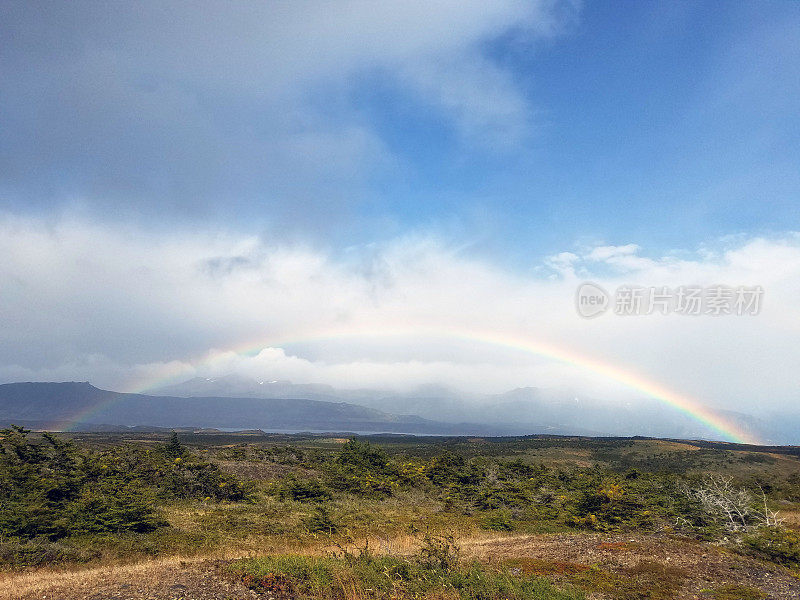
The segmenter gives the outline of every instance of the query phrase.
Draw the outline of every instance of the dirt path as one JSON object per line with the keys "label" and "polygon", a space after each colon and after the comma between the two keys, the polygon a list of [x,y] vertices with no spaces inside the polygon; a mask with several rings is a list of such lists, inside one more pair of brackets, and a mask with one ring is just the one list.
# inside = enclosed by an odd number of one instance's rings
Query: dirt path
{"label": "dirt path", "polygon": [[243,586],[219,576],[213,560],[187,562],[176,559],[163,559],[123,566],[103,567],[67,572],[29,573],[0,579],[0,600],[191,600],[252,600],[258,596]]}
{"label": "dirt path", "polygon": [[[611,573],[627,573],[646,564],[664,565],[680,582],[675,599],[711,598],[701,592],[728,583],[758,588],[772,600],[800,600],[800,581],[784,569],[739,556],[713,546],[666,537],[587,534],[565,534],[500,536],[461,541],[464,555],[494,564],[517,560],[523,571],[528,564],[533,571],[558,580],[567,574],[594,566]],[[120,566],[97,567],[67,572],[37,572],[0,576],[0,600],[252,600],[258,597],[254,592],[218,574],[218,561],[207,559],[182,560],[171,558]],[[598,593],[591,598],[612,597]]]}

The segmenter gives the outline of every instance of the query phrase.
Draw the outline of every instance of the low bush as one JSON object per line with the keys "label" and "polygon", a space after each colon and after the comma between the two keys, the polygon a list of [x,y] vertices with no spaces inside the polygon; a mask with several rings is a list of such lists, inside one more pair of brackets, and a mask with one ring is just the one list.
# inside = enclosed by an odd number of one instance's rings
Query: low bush
{"label": "low bush", "polygon": [[800,566],[800,533],[783,527],[776,526],[774,527],[763,527],[748,535],[743,538],[743,548],[746,553],[777,563],[789,566]]}
{"label": "low bush", "polygon": [[544,578],[525,575],[516,575],[500,570],[494,570],[476,563],[464,564],[442,563],[425,556],[402,558],[387,556],[376,557],[365,552],[354,558],[283,556],[276,556],[236,561],[229,568],[233,574],[252,589],[280,600],[291,598],[323,600],[349,600],[377,598],[391,598],[396,600],[458,598],[473,600],[576,600],[584,598],[583,593],[577,590],[559,589]]}
{"label": "low bush", "polygon": [[99,557],[101,553],[96,550],[76,547],[59,542],[53,542],[42,537],[29,540],[15,540],[0,542],[0,566],[14,568],[37,567],[66,562],[81,563],[88,562]]}
{"label": "low bush", "polygon": [[29,432],[18,427],[0,431],[0,536],[25,539],[45,537],[52,541],[74,534],[90,532],[152,531],[166,524],[158,515],[150,493],[135,479],[97,469],[95,457],[80,451],[72,444],[45,433],[40,443],[33,443],[28,436]]}
{"label": "low bush", "polygon": [[320,502],[330,500],[333,496],[331,490],[319,481],[315,479],[299,479],[293,475],[289,475],[282,481],[278,487],[277,494],[281,499],[289,499],[301,502]]}
{"label": "low bush", "polygon": [[736,584],[726,584],[710,592],[710,597],[714,600],[762,600],[768,596],[758,589],[753,587]]}
{"label": "low bush", "polygon": [[245,500],[248,490],[233,477],[222,472],[216,465],[186,451],[174,434],[169,442],[154,450],[130,445],[116,446],[100,451],[80,448],[47,432],[34,439],[21,427],[0,430],[0,537],[26,539],[43,537],[53,541],[74,535],[129,532],[146,533],[168,525],[160,515],[158,503],[162,501],[188,498],[213,500]]}
{"label": "low bush", "polygon": [[314,533],[321,533],[332,534],[338,531],[338,526],[332,520],[328,511],[322,506],[317,506],[312,514],[304,520],[305,525],[309,532]]}
{"label": "low bush", "polygon": [[370,497],[389,496],[406,481],[400,470],[389,458],[385,451],[367,442],[352,438],[343,445],[337,457],[333,462],[326,465],[328,483],[332,488]]}
{"label": "low bush", "polygon": [[481,527],[484,529],[494,531],[511,531],[515,529],[511,514],[508,510],[498,510],[487,515],[481,522]]}
{"label": "low bush", "polygon": [[657,562],[645,560],[626,568],[618,573],[607,571],[597,566],[579,572],[570,578],[572,582],[593,593],[598,592],[618,600],[671,600],[675,598],[684,581],[689,573],[680,568],[666,565]]}

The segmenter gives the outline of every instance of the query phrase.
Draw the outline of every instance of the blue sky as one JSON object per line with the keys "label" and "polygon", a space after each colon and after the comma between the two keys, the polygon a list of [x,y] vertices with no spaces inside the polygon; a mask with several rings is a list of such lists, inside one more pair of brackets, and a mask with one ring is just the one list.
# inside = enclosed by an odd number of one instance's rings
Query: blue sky
{"label": "blue sky", "polygon": [[484,148],[464,147],[436,112],[374,87],[374,79],[365,80],[356,101],[375,118],[392,149],[414,165],[412,181],[387,193],[389,209],[411,226],[423,219],[482,210],[492,215],[498,237],[510,237],[513,247],[504,251],[553,249],[567,239],[592,238],[618,242],[631,241],[658,249],[693,246],[711,237],[749,231],[769,231],[798,226],[800,132],[797,102],[800,51],[797,4],[665,3],[622,2],[618,3],[587,3],[562,34],[546,42],[522,44],[502,38],[490,44],[491,52],[510,71],[529,105],[531,126],[520,145],[487,154]]}
{"label": "blue sky", "polygon": [[[398,2],[102,2],[43,3],[0,0],[0,319],[0,379],[86,379],[122,390],[166,373],[209,376],[241,371],[267,378],[398,387],[434,382],[497,392],[519,385],[574,385],[598,394],[598,382],[543,360],[510,359],[442,341],[415,355],[415,346],[369,343],[276,348],[258,360],[231,355],[229,349],[337,328],[367,331],[436,326],[511,331],[629,368],[716,406],[745,407],[754,401],[780,407],[797,406],[800,268],[800,2],[604,2],[497,0]],[[604,285],[764,285],[767,303],[758,319],[581,319],[574,312],[574,290],[586,278]]]}
{"label": "blue sky", "polygon": [[[456,8],[445,3],[429,11],[442,27],[420,35],[416,30],[426,11],[368,10],[360,5],[337,11],[342,38],[379,26],[389,28],[388,50],[366,34],[363,47],[336,39],[337,29],[324,28],[324,7],[269,4],[227,12],[210,3],[190,17],[179,4],[115,10],[95,2],[63,5],[3,2],[3,126],[0,136],[0,206],[12,212],[78,210],[103,218],[124,217],[174,226],[211,222],[273,234],[285,233],[338,247],[383,240],[410,231],[435,229],[462,238],[478,251],[524,266],[526,261],[586,240],[639,244],[654,252],[696,246],[718,236],[797,228],[800,142],[800,4],[793,2],[630,2],[502,3],[446,26]],[[275,38],[259,61],[260,36]],[[314,69],[315,52],[326,53],[324,68]],[[302,41],[289,35],[311,38],[306,57]],[[280,71],[277,85],[269,79],[271,68]],[[264,20],[264,25],[246,26],[247,18]],[[303,24],[302,11],[318,13]],[[315,36],[328,37],[314,49]]]}

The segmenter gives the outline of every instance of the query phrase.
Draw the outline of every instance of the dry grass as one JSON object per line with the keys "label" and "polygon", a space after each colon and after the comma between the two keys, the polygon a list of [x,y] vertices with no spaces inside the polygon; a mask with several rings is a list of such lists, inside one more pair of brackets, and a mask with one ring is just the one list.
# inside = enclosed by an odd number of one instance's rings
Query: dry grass
{"label": "dry grass", "polygon": [[[529,535],[486,532],[456,536],[463,556],[503,568],[541,575],[557,581],[613,581],[644,569],[662,568],[683,574],[682,587],[671,596],[677,599],[699,598],[710,581],[762,590],[772,598],[784,600],[800,597],[800,581],[784,569],[732,554],[715,547],[680,539],[640,535],[630,536],[584,533]],[[418,535],[403,534],[388,536],[372,535],[367,538],[351,539],[342,536],[334,540],[326,536],[303,541],[291,537],[254,539],[200,556],[180,556],[127,563],[109,563],[89,568],[79,567],[0,574],[0,600],[44,598],[67,600],[93,598],[154,599],[193,598],[197,600],[249,597],[247,590],[231,588],[232,583],[216,576],[212,561],[280,554],[320,556],[346,549],[353,553],[367,545],[375,554],[411,555],[418,551],[420,540]],[[605,598],[615,598],[614,591],[604,590]],[[169,585],[189,595],[178,595]]]}
{"label": "dry grass", "polygon": [[[218,560],[229,560],[277,554],[288,554],[318,556],[339,552],[344,549],[354,553],[366,546],[374,553],[401,556],[411,555],[419,551],[420,541],[419,535],[405,534],[394,534],[390,536],[373,535],[354,538],[340,536],[333,540],[328,536],[300,540],[291,536],[278,537],[254,536],[235,541],[220,549],[192,556],[175,556],[131,562],[108,560],[102,564],[89,567],[77,565],[48,568],[19,572],[0,572],[0,600],[17,600],[24,597],[86,598],[99,589],[113,585],[117,582],[134,582],[141,587],[153,587],[176,575],[178,571]],[[507,538],[492,532],[485,532],[469,538],[457,538],[460,545],[470,547],[476,544],[501,543]]]}
{"label": "dry grass", "polygon": [[800,510],[796,509],[792,509],[790,510],[783,510],[779,511],[779,517],[785,519],[784,522],[785,525],[794,529],[800,529]]}
{"label": "dry grass", "polygon": [[125,565],[117,564],[104,565],[90,568],[75,567],[70,569],[41,569],[29,572],[0,574],[0,599],[17,599],[30,594],[43,594],[55,588],[68,588],[76,595],[90,593],[106,582],[113,580],[136,580],[148,581],[158,577],[159,572],[165,567],[174,567],[202,560],[196,557],[170,557]]}
{"label": "dry grass", "polygon": [[138,561],[132,563],[112,562],[88,568],[77,565],[67,567],[19,572],[0,573],[0,600],[16,600],[25,596],[43,594],[57,590],[62,594],[70,593],[70,597],[89,597],[84,595],[116,582],[134,582],[145,587],[164,582],[165,574],[212,561],[226,560],[270,554],[281,554],[320,555],[332,550],[334,546],[324,545],[303,545],[287,538],[282,540],[270,539],[260,545],[254,540],[250,541],[249,548],[227,547],[208,554],[193,556],[176,556]]}

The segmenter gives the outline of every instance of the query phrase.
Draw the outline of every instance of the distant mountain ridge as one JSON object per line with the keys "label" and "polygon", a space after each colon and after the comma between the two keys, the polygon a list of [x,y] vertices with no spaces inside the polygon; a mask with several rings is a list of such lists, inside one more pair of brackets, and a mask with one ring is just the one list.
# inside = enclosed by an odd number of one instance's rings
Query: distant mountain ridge
{"label": "distant mountain ridge", "polygon": [[237,428],[356,428],[377,428],[388,431],[403,431],[409,428],[431,429],[436,425],[416,416],[397,416],[374,409],[342,402],[328,402],[300,398],[292,399],[280,399],[154,396],[123,393],[99,389],[86,382],[44,383],[28,383],[0,384],[0,422],[10,422],[15,420],[48,422],[58,425],[79,417],[83,423],[109,424],[132,426],[138,425]]}
{"label": "distant mountain ridge", "polygon": [[[657,401],[645,399],[635,403],[612,403],[575,397],[566,390],[545,390],[529,387],[489,396],[461,394],[440,386],[423,386],[416,393],[404,394],[372,390],[338,390],[330,386],[279,381],[257,381],[235,375],[208,379],[198,378],[154,391],[159,395],[122,393],[99,389],[87,382],[0,384],[0,427],[15,423],[38,429],[62,428],[78,418],[77,428],[151,427],[174,428],[262,429],[266,431],[321,431],[455,435],[507,435],[546,434],[601,436],[641,436],[690,439],[720,439],[720,435],[696,420]],[[740,413],[728,412],[724,415],[765,442],[797,443],[790,431]]]}
{"label": "distant mountain ridge", "polygon": [[15,423],[45,429],[59,428],[78,420],[77,426],[85,429],[93,424],[99,427],[120,426],[185,427],[202,428],[316,431],[386,432],[459,435],[484,434],[502,435],[513,433],[508,429],[465,423],[442,423],[411,415],[397,415],[371,408],[340,401],[336,402],[299,398],[178,397],[123,393],[99,389],[87,382],[41,383],[28,382],[0,384],[0,427]]}
{"label": "distant mountain ridge", "polygon": [[[287,381],[254,380],[240,375],[232,374],[213,378],[196,378],[177,384],[157,389],[153,393],[183,396],[211,395],[220,396],[245,396],[263,398],[307,397],[330,401],[345,401],[392,413],[414,414],[429,420],[448,423],[475,423],[513,433],[543,431],[608,435],[719,439],[720,434],[690,416],[656,400],[644,398],[634,403],[600,401],[592,398],[580,397],[568,389],[516,388],[500,394],[484,395],[458,392],[439,385],[421,386],[412,392],[400,393],[382,390],[353,389],[339,389],[319,384],[297,384]],[[750,415],[729,411],[719,411],[731,421],[762,439],[791,439],[784,435],[778,436],[778,428]]]}

